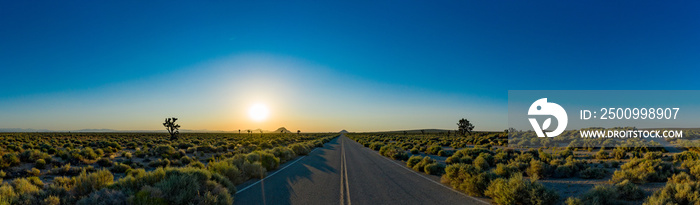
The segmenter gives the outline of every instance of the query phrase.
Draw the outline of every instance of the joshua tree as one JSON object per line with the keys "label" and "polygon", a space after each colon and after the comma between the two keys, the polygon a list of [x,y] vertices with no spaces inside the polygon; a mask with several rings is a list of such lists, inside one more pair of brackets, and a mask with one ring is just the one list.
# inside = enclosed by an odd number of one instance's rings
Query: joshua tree
{"label": "joshua tree", "polygon": [[425,130],[421,130],[421,134],[425,134]]}
{"label": "joshua tree", "polygon": [[170,118],[166,118],[164,123],[163,124],[170,135],[170,140],[173,141],[177,140],[179,136],[179,131],[180,125],[174,123],[179,119],[177,118],[174,117]]}
{"label": "joshua tree", "polygon": [[297,134],[299,135],[301,131],[299,130],[297,130]]}
{"label": "joshua tree", "polygon": [[468,133],[469,134],[471,134],[471,132],[474,128],[474,125],[468,120],[464,118],[463,118],[457,123],[458,127],[458,132],[463,136]]}
{"label": "joshua tree", "polygon": [[239,134],[242,132],[240,131],[242,130],[238,129]]}
{"label": "joshua tree", "polygon": [[407,131],[403,131],[403,134],[406,135],[407,135]]}

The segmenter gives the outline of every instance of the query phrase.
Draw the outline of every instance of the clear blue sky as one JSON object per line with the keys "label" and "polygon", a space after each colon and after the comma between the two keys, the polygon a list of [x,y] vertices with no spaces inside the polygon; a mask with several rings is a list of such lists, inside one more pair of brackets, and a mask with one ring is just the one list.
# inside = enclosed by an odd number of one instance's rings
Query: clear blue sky
{"label": "clear blue sky", "polygon": [[[160,129],[159,121],[170,115],[181,116],[184,128],[229,130],[253,128],[273,129],[280,126],[311,131],[336,131],[341,128],[356,131],[432,128],[454,128],[457,118],[471,118],[480,130],[502,130],[507,128],[507,90],[548,89],[632,89],[636,90],[681,89],[698,89],[700,84],[700,3],[692,1],[673,2],[651,1],[534,1],[511,2],[479,1],[279,1],[225,2],[61,1],[3,1],[0,8],[0,128],[28,128],[65,130],[91,128],[132,129]],[[249,104],[256,102],[269,104],[272,115],[266,124],[252,124],[244,114]]]}

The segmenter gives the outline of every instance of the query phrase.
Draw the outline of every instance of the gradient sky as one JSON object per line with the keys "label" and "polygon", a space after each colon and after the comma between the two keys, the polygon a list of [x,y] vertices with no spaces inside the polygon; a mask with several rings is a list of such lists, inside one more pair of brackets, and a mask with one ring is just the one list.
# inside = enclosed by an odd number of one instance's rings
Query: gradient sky
{"label": "gradient sky", "polygon": [[[629,89],[638,90],[694,90],[700,86],[700,3],[693,1],[664,2],[660,1],[538,1],[507,2],[493,1],[284,1],[216,2],[148,1],[3,1],[0,6],[0,128],[25,128],[63,130],[102,128],[123,130],[160,129],[164,117],[179,116],[183,129],[231,130],[254,128],[273,130],[280,126],[303,131],[366,131],[435,128],[455,129],[457,119],[464,117],[472,120],[478,130],[502,130],[507,128],[507,90]],[[247,109],[254,103],[266,103],[271,109],[271,117],[265,122],[252,122],[247,115]]]}

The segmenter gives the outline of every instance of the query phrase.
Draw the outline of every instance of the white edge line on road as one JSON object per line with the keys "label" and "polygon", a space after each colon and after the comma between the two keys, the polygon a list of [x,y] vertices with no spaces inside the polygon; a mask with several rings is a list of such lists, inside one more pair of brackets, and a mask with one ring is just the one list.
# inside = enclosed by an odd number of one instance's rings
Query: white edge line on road
{"label": "white edge line on road", "polygon": [[276,171],[262,179],[252,184],[237,191],[236,194],[240,193],[255,185],[256,185],[268,178],[274,175],[290,166],[294,164],[298,161],[308,156],[312,153],[318,149],[319,148],[316,148],[310,152],[305,156],[300,157],[300,158],[295,160],[289,164],[282,168]]}
{"label": "white edge line on road", "polygon": [[[488,202],[465,194],[452,188],[428,178],[419,173],[418,173],[411,169],[409,169],[405,166],[399,164],[392,160],[380,155],[380,157],[389,161],[396,165],[405,169],[429,181],[448,189],[456,193],[466,196],[475,200],[481,202],[485,204],[489,204],[490,205],[490,203]],[[373,153],[377,154],[379,153],[375,152],[372,150]],[[365,148],[364,145],[363,148]]]}

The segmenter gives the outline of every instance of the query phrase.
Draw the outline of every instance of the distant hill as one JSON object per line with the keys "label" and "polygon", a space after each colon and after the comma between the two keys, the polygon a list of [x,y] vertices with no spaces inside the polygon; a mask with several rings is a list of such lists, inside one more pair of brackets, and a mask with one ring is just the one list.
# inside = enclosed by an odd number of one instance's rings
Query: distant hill
{"label": "distant hill", "polygon": [[338,133],[345,134],[350,133],[346,130],[343,130]]}
{"label": "distant hill", "polygon": [[281,127],[272,132],[275,133],[293,133],[284,127]]}

